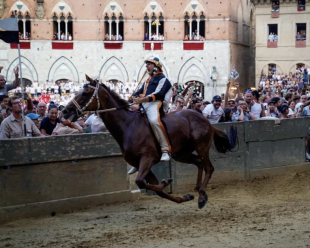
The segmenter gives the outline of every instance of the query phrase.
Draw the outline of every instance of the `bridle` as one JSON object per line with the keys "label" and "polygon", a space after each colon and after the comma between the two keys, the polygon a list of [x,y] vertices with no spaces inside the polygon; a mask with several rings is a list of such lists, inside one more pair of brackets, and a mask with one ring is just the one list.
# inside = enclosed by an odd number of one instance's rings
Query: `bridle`
{"label": "bridle", "polygon": [[78,103],[73,97],[72,102],[76,107],[76,112],[78,117],[79,117],[86,113],[91,112],[89,111],[85,111],[88,106],[92,103],[95,98],[96,98],[97,102],[97,112],[100,108],[100,103],[98,93],[100,85],[99,82],[96,82],[96,87],[95,87],[91,85],[90,86],[90,82],[86,82],[88,83],[84,84],[83,88],[89,88],[87,87],[94,89],[94,92],[92,96],[89,101],[88,101],[84,107],[81,107]]}
{"label": "bridle", "polygon": [[[96,79],[96,87],[90,85],[90,82],[88,82],[82,87],[85,88],[89,87],[95,90],[92,96],[89,101],[88,101],[84,107],[81,107],[78,103],[74,98],[71,100],[74,105],[75,105],[76,109],[76,113],[78,118],[85,114],[90,113],[101,113],[113,111],[118,110],[134,105],[134,103],[123,106],[120,106],[113,108],[103,110],[99,110],[100,108],[100,103],[98,93],[100,86],[99,80],[98,82]],[[95,98],[96,98],[97,102],[97,110],[95,111],[86,111],[86,108],[92,103]]]}

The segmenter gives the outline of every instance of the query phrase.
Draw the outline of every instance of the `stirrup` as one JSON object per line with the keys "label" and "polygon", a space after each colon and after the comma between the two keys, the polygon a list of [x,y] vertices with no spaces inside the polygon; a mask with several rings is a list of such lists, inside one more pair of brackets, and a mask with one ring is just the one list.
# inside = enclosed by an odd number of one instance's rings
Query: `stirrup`
{"label": "stirrup", "polygon": [[134,167],[130,167],[132,168],[128,171],[128,175],[130,175],[135,173],[139,170]]}
{"label": "stirrup", "polygon": [[168,152],[163,152],[160,160],[162,162],[166,162],[170,160],[170,156]]}

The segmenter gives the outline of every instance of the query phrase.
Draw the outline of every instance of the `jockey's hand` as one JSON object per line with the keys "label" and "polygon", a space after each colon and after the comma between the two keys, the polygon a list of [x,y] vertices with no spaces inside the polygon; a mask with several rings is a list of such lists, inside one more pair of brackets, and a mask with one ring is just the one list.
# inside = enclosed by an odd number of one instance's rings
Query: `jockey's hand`
{"label": "jockey's hand", "polygon": [[144,98],[144,95],[143,94],[139,94],[139,98]]}
{"label": "jockey's hand", "polygon": [[135,98],[133,101],[133,103],[138,104],[146,102],[149,102],[149,98],[148,97],[144,97],[142,98]]}

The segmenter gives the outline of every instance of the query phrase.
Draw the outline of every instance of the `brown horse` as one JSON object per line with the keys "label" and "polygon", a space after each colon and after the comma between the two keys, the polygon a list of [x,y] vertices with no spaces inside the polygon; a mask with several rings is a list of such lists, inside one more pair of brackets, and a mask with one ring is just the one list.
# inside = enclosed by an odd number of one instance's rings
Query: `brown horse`
{"label": "brown horse", "polygon": [[[118,110],[100,113],[102,119],[110,133],[115,139],[120,147],[123,156],[126,162],[139,170],[135,181],[139,188],[155,191],[157,195],[177,203],[189,201],[194,199],[193,195],[187,194],[182,197],[177,197],[166,193],[162,190],[171,183],[173,179],[163,179],[160,184],[150,168],[160,161],[161,151],[159,144],[156,139],[148,122],[148,118],[139,111],[131,111],[126,107],[124,108],[119,106],[128,106],[128,102],[122,99],[113,91],[112,91],[104,85],[94,81],[86,75],[88,83],[63,110],[64,118],[74,121],[85,111],[106,110]],[[233,127],[227,134],[213,127],[205,117],[196,111],[192,110],[183,110],[166,114],[162,119],[166,126],[167,132],[171,142],[172,148],[171,157],[177,161],[184,163],[193,164],[198,167],[198,172],[195,190],[199,191],[198,207],[201,208],[205,206],[208,198],[206,192],[206,188],[214,170],[209,157],[209,151],[213,140],[217,151],[223,153],[231,150],[235,146],[236,140],[236,131]],[[202,181],[203,171],[205,171],[205,177]],[[192,153],[196,151],[197,155]]]}

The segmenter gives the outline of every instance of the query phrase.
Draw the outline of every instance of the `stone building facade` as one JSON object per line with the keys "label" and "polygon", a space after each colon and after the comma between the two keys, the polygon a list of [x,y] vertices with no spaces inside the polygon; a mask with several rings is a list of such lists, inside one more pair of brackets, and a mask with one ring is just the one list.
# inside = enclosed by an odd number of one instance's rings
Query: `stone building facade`
{"label": "stone building facade", "polygon": [[[18,18],[20,31],[23,35],[30,32],[31,40],[21,41],[21,49],[23,77],[31,81],[36,80],[42,83],[47,80],[72,79],[80,84],[85,78],[85,73],[106,80],[119,80],[123,82],[133,80],[139,81],[143,75],[145,70],[144,60],[154,56],[159,57],[163,65],[165,73],[173,83],[178,82],[183,83],[194,80],[199,81],[203,86],[205,99],[209,100],[215,94],[224,93],[231,69],[235,67],[240,75],[239,81],[244,89],[254,85],[254,5],[248,0],[197,1],[181,0],[117,0],[113,1],[103,0],[84,1],[76,0],[19,0],[7,0],[0,3],[2,18]],[[17,47],[0,41],[0,62],[4,67],[4,74],[10,82],[13,78],[13,69],[18,63]],[[206,39],[204,41],[184,40],[185,35],[196,31]],[[67,38],[71,33],[73,41],[53,41],[54,36],[60,29]],[[144,41],[144,36],[155,33],[164,35],[164,41]],[[105,40],[106,36],[110,38],[124,38],[114,42]],[[213,67],[216,67],[216,73],[212,75]]]}
{"label": "stone building facade", "polygon": [[[251,0],[255,7],[256,39],[256,53],[255,66],[256,70],[255,81],[257,86],[262,74],[268,74],[268,66],[276,64],[277,72],[287,74],[290,72],[295,72],[297,67],[307,65],[305,66],[310,66],[310,41],[309,37],[310,31],[310,1],[308,0],[299,1],[295,0],[282,0],[278,1],[264,0]],[[278,36],[276,40],[269,40],[269,34],[274,32]],[[274,2],[278,2],[278,7],[274,7]],[[297,36],[298,32],[301,36],[299,39]]]}

